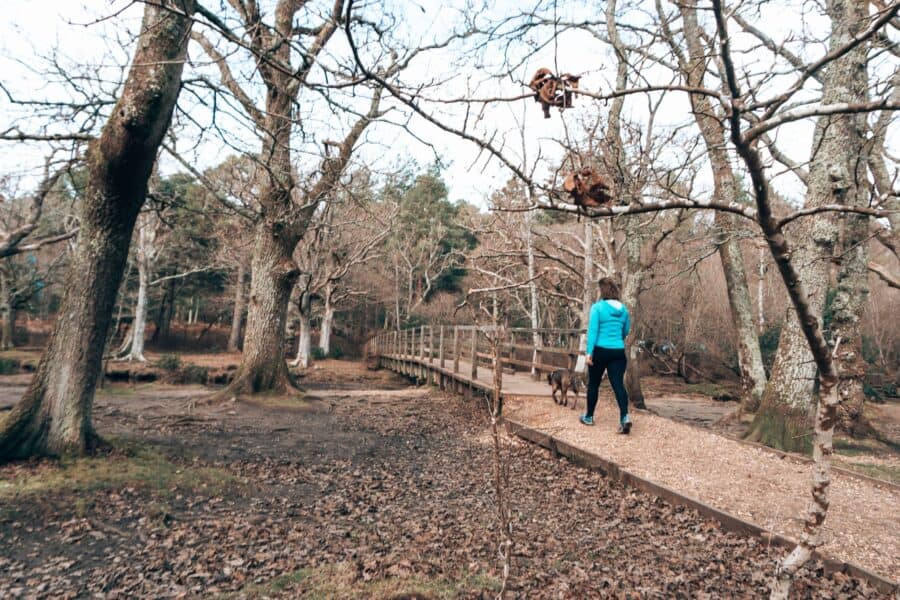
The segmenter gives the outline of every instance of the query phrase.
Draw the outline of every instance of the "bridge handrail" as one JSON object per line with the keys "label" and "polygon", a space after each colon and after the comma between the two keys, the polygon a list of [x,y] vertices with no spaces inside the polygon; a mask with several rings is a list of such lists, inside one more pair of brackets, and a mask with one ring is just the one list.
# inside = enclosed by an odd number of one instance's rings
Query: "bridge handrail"
{"label": "bridge handrail", "polygon": [[[412,359],[422,363],[438,363],[443,370],[448,360],[453,360],[453,373],[459,373],[461,357],[471,364],[471,378],[476,379],[479,366],[483,363],[493,368],[497,368],[489,347],[487,352],[482,351],[488,341],[487,334],[498,329],[493,325],[421,325],[392,331],[384,331],[370,338],[366,350],[367,356],[378,359],[382,357]],[[581,345],[581,336],[586,332],[582,329],[568,329],[515,327],[504,329],[509,339],[500,343],[500,366],[504,369],[519,369],[530,370],[533,377],[538,378],[544,373],[561,368],[574,369]],[[565,364],[560,364],[560,359],[553,361],[553,356],[562,357]],[[522,336],[528,336],[528,342],[523,344]],[[541,345],[534,344],[536,335]]]}

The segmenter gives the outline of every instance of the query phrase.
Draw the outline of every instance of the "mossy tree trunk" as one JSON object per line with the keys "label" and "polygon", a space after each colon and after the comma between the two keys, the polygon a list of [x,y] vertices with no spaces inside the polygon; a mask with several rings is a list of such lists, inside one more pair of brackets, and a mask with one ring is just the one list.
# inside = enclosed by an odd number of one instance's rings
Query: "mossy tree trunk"
{"label": "mossy tree trunk", "polygon": [[[759,410],[750,430],[750,438],[783,450],[809,452],[812,446],[813,418],[815,414],[814,385],[817,375],[816,365],[795,310],[789,311],[783,327],[770,379]],[[820,117],[817,122],[811,153],[806,206],[813,207],[829,204],[856,203],[861,169],[865,167],[863,144],[865,137],[865,116],[849,114]],[[834,216],[820,215],[799,222],[793,234],[806,242],[796,246],[791,260],[798,270],[809,298],[809,306],[820,328],[830,281],[830,270],[838,236],[838,229]],[[856,102],[865,100],[867,85],[865,45],[861,45],[828,65],[823,76],[823,103]],[[865,24],[865,3],[828,0],[827,11],[832,20],[831,48],[843,47]]]}

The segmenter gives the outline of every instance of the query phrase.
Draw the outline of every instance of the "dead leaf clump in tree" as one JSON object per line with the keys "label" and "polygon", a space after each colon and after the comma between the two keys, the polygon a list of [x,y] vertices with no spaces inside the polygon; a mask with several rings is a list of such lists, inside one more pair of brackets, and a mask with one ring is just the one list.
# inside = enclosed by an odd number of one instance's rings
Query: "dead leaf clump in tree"
{"label": "dead leaf clump in tree", "polygon": [[550,107],[570,108],[572,104],[573,91],[578,89],[580,76],[565,73],[559,76],[554,75],[548,68],[540,68],[534,75],[528,87],[535,92],[534,100],[541,104],[545,118],[550,118]]}
{"label": "dead leaf clump in tree", "polygon": [[563,189],[570,194],[577,205],[583,207],[600,207],[610,202],[613,198],[611,185],[608,178],[595,172],[591,167],[585,167],[577,171],[572,172],[563,180]]}

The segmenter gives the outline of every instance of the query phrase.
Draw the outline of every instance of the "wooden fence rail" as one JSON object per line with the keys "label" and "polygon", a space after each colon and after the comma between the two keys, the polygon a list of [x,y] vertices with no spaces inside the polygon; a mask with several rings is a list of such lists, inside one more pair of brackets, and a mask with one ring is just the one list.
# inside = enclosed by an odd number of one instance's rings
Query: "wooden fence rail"
{"label": "wooden fence rail", "polygon": [[[495,331],[492,327],[467,325],[438,326],[424,325],[414,328],[382,333],[371,339],[367,348],[367,355],[374,358],[409,362],[414,361],[420,366],[460,375],[461,361],[467,363],[469,370],[466,374],[472,381],[477,380],[480,366],[496,370],[488,336]],[[508,339],[500,342],[500,367],[507,373],[529,373],[533,379],[538,380],[545,374],[561,368],[574,368],[582,344],[584,329],[507,328]],[[452,364],[452,372],[447,366]],[[424,367],[421,374],[425,378]]]}

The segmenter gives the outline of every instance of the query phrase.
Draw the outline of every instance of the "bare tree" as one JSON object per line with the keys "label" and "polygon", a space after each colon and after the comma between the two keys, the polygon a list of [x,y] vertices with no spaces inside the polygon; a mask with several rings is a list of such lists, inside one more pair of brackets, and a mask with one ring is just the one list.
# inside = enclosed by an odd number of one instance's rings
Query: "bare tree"
{"label": "bare tree", "polygon": [[[739,233],[735,216],[718,211],[715,215],[715,223],[719,231],[717,243],[725,276],[743,388],[742,408],[750,412],[757,411],[765,389],[766,377],[753,318],[752,303],[746,275],[745,263],[737,237]],[[714,182],[713,194],[719,201],[738,202],[738,184],[725,148],[726,135],[722,113],[716,110],[709,96],[698,94],[689,94],[695,119],[705,142]],[[697,16],[697,3],[690,1],[679,5],[687,54],[678,46],[667,26],[664,31],[687,85],[693,87],[704,87],[708,58]],[[665,14],[659,17],[665,22]]]}
{"label": "bare tree", "polygon": [[392,231],[392,214],[374,215],[375,206],[370,206],[363,198],[353,198],[354,192],[352,183],[343,192],[322,203],[313,220],[309,231],[295,251],[295,259],[302,273],[295,297],[295,303],[300,321],[299,328],[298,352],[291,366],[308,367],[311,347],[311,315],[314,298],[323,302],[319,346],[325,355],[330,352],[336,309],[356,292],[347,285],[347,279],[353,270],[380,256],[379,247]]}
{"label": "bare tree", "polygon": [[141,30],[125,86],[98,139],[91,140],[86,157],[88,180],[81,204],[81,230],[58,319],[33,379],[20,402],[0,422],[0,460],[46,454],[83,453],[94,448],[98,439],[91,422],[92,404],[113,305],[120,284],[135,221],[145,197],[158,146],[166,132],[179,91],[194,7],[194,0],[163,0],[145,6]]}
{"label": "bare tree", "polygon": [[[340,23],[344,6],[342,0],[336,0],[324,20],[311,26],[294,26],[300,10],[309,9],[304,1],[278,0],[274,11],[272,24],[268,24],[256,3],[235,3],[243,32],[234,32],[217,16],[205,10],[203,14],[224,41],[240,50],[249,49],[256,66],[256,73],[266,89],[264,107],[258,107],[247,90],[237,80],[225,52],[204,35],[195,32],[194,37],[219,70],[220,84],[238,101],[262,142],[257,159],[260,179],[247,320],[241,366],[223,396],[270,391],[286,391],[293,388],[284,355],[287,314],[290,296],[300,272],[292,257],[296,245],[303,237],[320,202],[337,186],[358,141],[367,127],[380,116],[380,88],[374,89],[368,111],[359,115],[341,142],[325,141],[324,146],[336,148],[333,157],[327,150],[318,172],[306,186],[297,180],[292,163],[292,133],[303,122],[296,107],[300,90],[309,85],[309,76]],[[299,65],[292,64],[292,56],[299,56]]]}

